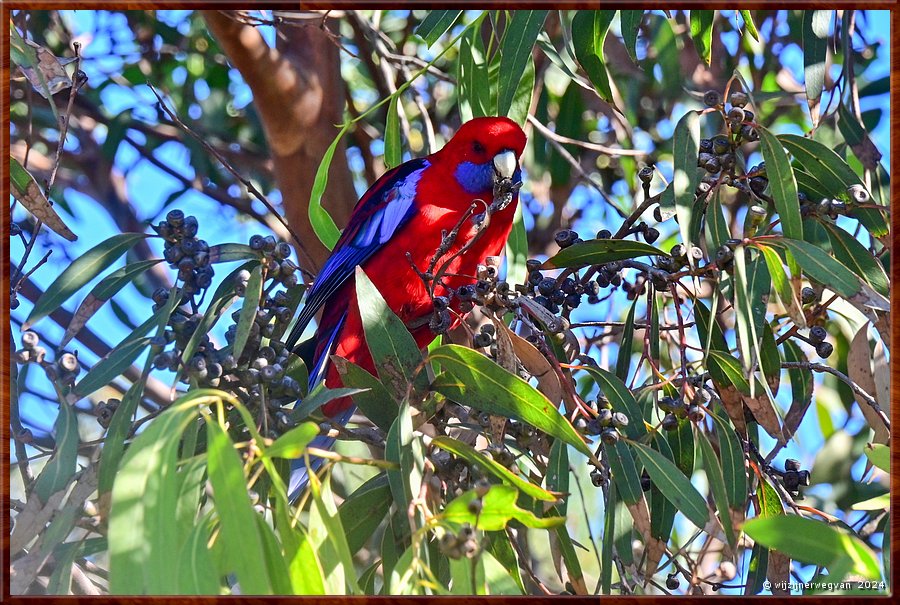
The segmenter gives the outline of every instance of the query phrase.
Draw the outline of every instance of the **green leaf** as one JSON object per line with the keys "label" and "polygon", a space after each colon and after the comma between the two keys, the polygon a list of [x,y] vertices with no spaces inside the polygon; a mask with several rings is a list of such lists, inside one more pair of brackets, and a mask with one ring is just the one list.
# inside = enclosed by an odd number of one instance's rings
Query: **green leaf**
{"label": "green leaf", "polygon": [[516,87],[513,101],[507,115],[511,119],[521,126],[525,125],[529,111],[531,106],[535,82],[535,65],[530,53],[524,71],[521,75]]}
{"label": "green leaf", "polygon": [[829,288],[841,296],[847,298],[852,298],[861,291],[861,285],[859,279],[844,265],[830,256],[820,248],[807,242],[778,237],[770,239],[766,239],[764,243],[768,245],[789,251],[793,255],[808,278]]}
{"label": "green leaf", "polygon": [[[651,482],[650,498],[651,535],[667,543],[671,536],[677,511],[677,507],[667,499],[658,486]],[[660,433],[656,433],[651,444],[655,450],[668,459],[674,461],[674,455],[667,441]]]}
{"label": "green leaf", "polygon": [[345,359],[332,355],[331,360],[342,379],[342,383],[348,386],[361,389],[353,397],[354,402],[368,419],[384,430],[388,430],[397,416],[398,406],[393,396],[377,378],[361,367]]}
{"label": "green leaf", "polygon": [[757,493],[759,508],[756,515],[761,518],[773,518],[784,514],[784,508],[778,493],[767,478],[761,477]]}
{"label": "green leaf", "polygon": [[328,482],[321,483],[314,472],[310,476],[310,486],[313,498],[308,529],[311,543],[321,562],[328,592],[332,594],[338,593],[342,594],[348,589],[353,594],[360,594],[357,575],[344,529]]}
{"label": "green leaf", "polygon": [[803,240],[803,232],[796,181],[787,155],[778,139],[767,128],[759,127],[761,151],[766,165],[766,174],[769,181],[769,186],[781,223],[782,232],[787,237],[799,240]]}
{"label": "green leaf", "polygon": [[[132,427],[132,420],[142,396],[148,373],[150,360],[148,359],[140,380],[133,383],[126,392],[119,405],[114,412],[107,431],[101,454],[98,478],[98,491],[102,496],[111,490],[125,446],[125,441]],[[170,292],[169,299],[159,313],[157,321],[157,335],[161,336],[166,329],[168,318],[180,300]]]}
{"label": "green leaf", "polygon": [[348,546],[352,555],[357,553],[365,544],[373,534],[379,525],[384,521],[393,502],[387,475],[382,473],[371,478],[353,492],[338,508],[338,512],[341,523],[346,533]]}
{"label": "green leaf", "polygon": [[154,325],[158,325],[164,316],[166,320],[172,311],[166,307],[162,307],[141,325],[136,328],[121,342],[95,364],[90,369],[73,388],[73,394],[79,397],[86,397],[109,383],[127,369],[140,355],[149,344],[150,339],[145,336]]}
{"label": "green leaf", "polygon": [[722,465],[704,432],[698,429],[695,438],[701,445],[704,466],[709,483],[715,505],[719,513],[718,518],[723,527],[727,542],[734,550],[737,542],[731,518],[728,495]]}
{"label": "green leaf", "polygon": [[10,156],[10,165],[9,182],[12,195],[36,218],[40,220],[48,227],[69,241],[74,241],[78,238],[68,227],[54,209],[30,173],[14,157]]}
{"label": "green leaf", "polygon": [[244,298],[236,328],[236,333],[232,353],[235,359],[239,359],[250,336],[251,329],[256,320],[263,286],[262,265],[257,265],[251,270],[249,279],[246,286]]}
{"label": "green leaf", "polygon": [[384,162],[387,169],[393,168],[399,165],[402,161],[402,154],[401,137],[399,116],[398,112],[403,111],[402,106],[398,104],[400,94],[393,94],[387,112],[384,139]]}
{"label": "green leaf", "polygon": [[499,50],[501,55],[499,71],[498,106],[498,115],[505,115],[509,114],[518,86],[519,81],[526,70],[527,64],[538,36],[542,29],[544,22],[549,11],[519,10],[512,12],[512,18],[509,22]]}
{"label": "green leaf", "polygon": [[325,386],[323,381],[316,385],[290,413],[291,419],[295,421],[305,420],[311,414],[327,403],[336,399],[354,395],[362,391],[362,389],[352,388],[343,388],[329,389]]}
{"label": "green leaf", "polygon": [[793,321],[800,327],[806,327],[806,320],[798,298],[785,272],[781,259],[774,249],[762,245],[757,245],[765,261],[772,280],[772,287]]}
{"label": "green leaf", "polygon": [[646,256],[667,255],[662,250],[645,243],[631,240],[619,239],[594,239],[574,244],[562,250],[543,263],[542,269],[581,267]]}
{"label": "green leaf", "polygon": [[518,476],[505,467],[479,452],[469,445],[449,437],[439,436],[432,439],[432,445],[440,448],[480,468],[488,474],[492,475],[507,484],[517,489],[523,493],[536,499],[547,502],[555,502],[558,496]]}
{"label": "green leaf", "polygon": [[183,364],[187,364],[197,351],[202,340],[210,331],[225,311],[229,308],[236,297],[234,290],[235,277],[243,270],[250,271],[259,264],[257,260],[251,260],[234,269],[230,274],[225,277],[216,289],[212,296],[206,311],[184,349],[181,357]]}
{"label": "green leaf", "polygon": [[510,284],[520,284],[524,283],[527,276],[527,270],[526,263],[528,256],[528,246],[527,235],[524,224],[522,210],[522,204],[517,204],[512,227],[506,246],[506,256],[507,264],[506,281]]}
{"label": "green leaf", "polygon": [[481,26],[482,16],[475,20],[472,27],[467,30],[460,39],[459,57],[457,61],[457,68],[458,96],[461,114],[466,120],[476,117],[491,115],[492,111],[491,103],[492,93],[491,83],[481,35]]}
{"label": "green leaf", "polygon": [[[796,560],[829,568],[842,566],[849,558],[852,572],[869,579],[880,579],[881,575],[878,561],[871,549],[855,536],[834,526],[797,515],[779,515],[774,517],[753,519],[744,524],[744,531],[754,540],[771,549],[777,550]],[[836,582],[844,578],[833,578]]]}
{"label": "green leaf", "polygon": [[54,427],[56,446],[53,454],[37,478],[34,485],[34,493],[39,497],[41,502],[47,503],[51,495],[66,487],[76,471],[79,440],[78,423],[76,413],[72,406],[62,402],[59,406],[59,412]]}
{"label": "green leaf", "polygon": [[565,517],[536,517],[532,512],[519,507],[515,502],[519,492],[513,487],[505,485],[493,485],[482,498],[482,506],[479,513],[473,513],[470,504],[479,497],[473,489],[465,492],[447,504],[440,516],[447,522],[461,525],[467,523],[477,529],[488,531],[503,530],[511,520],[515,519],[527,527],[541,529],[546,529],[558,526],[565,522]]}
{"label": "green leaf", "polygon": [[[195,391],[173,403],[136,437],[126,452],[113,484],[109,522],[110,594],[171,594],[177,581],[176,557],[172,555],[178,552],[180,540],[175,522],[177,505],[177,482],[178,444],[187,426],[196,419],[198,412],[198,399],[209,395],[209,391]],[[240,490],[249,503],[243,480],[240,480]]]}
{"label": "green leaf", "polygon": [[254,250],[245,244],[231,243],[225,243],[216,245],[210,247],[209,252],[210,263],[213,264],[231,262],[242,260],[261,260],[262,254],[260,251]]}
{"label": "green leaf", "polygon": [[306,448],[319,433],[319,426],[314,422],[306,422],[291,429],[277,438],[271,446],[265,448],[264,455],[270,458],[286,458],[291,459],[300,458]]}
{"label": "green leaf", "polygon": [[889,279],[883,266],[859,240],[829,221],[820,221],[827,232],[831,243],[832,251],[836,259],[867,283],[877,292],[888,298],[890,288]]}
{"label": "green leaf", "polygon": [[[567,445],[563,442],[559,440],[554,440],[550,449],[550,453],[544,480],[547,490],[559,493],[568,493],[570,473],[568,449]],[[562,499],[556,504],[556,508],[561,514],[565,515],[567,508],[567,499]]]}
{"label": "green leaf", "polygon": [[643,498],[641,483],[632,453],[624,441],[620,439],[613,446],[604,442],[603,446],[612,474],[612,479],[615,483],[621,499],[627,504],[635,504]]}
{"label": "green leaf", "polygon": [[504,369],[480,353],[458,345],[443,345],[431,353],[430,359],[439,363],[445,371],[435,379],[432,388],[453,400],[462,402],[478,410],[515,419],[526,422],[552,436],[564,441],[589,457],[591,453],[584,441],[571,424],[546,397],[525,381]]}
{"label": "green leaf", "polygon": [[630,441],[629,444],[637,454],[651,478],[652,482],[658,487],[664,496],[671,502],[698,528],[704,529],[709,520],[709,511],[705,501],[687,477],[685,477],[673,462],[660,453],[636,441]]}
{"label": "green leaf", "polygon": [[827,44],[831,11],[819,10],[807,10],[803,12],[802,27],[802,43],[804,55],[804,75],[807,99],[814,125],[818,122],[819,111],[818,107],[825,80]]}
{"label": "green leaf", "polygon": [[[792,399],[790,407],[785,415],[783,431],[785,440],[789,440],[799,426],[812,400],[814,380],[810,369],[792,368],[787,371],[790,380],[792,392]],[[796,362],[807,361],[806,357],[797,345],[789,339],[782,344],[784,360],[788,362]],[[823,435],[826,439],[830,436],[823,431]],[[823,414],[819,414],[820,420]]]}
{"label": "green leaf", "polygon": [[632,352],[634,335],[634,316],[638,301],[637,297],[630,308],[625,321],[619,346],[615,374],[618,379],[622,381],[627,381],[630,369],[630,364]]}
{"label": "green leaf", "polygon": [[163,261],[157,259],[146,260],[130,263],[107,276],[96,285],[78,307],[67,327],[63,338],[59,344],[59,348],[65,347],[102,305],[116,294],[126,285],[142,275],[147,269]]}
{"label": "green leaf", "polygon": [[864,453],[871,463],[880,469],[887,473],[890,473],[890,450],[888,446],[881,444],[877,444],[871,447],[867,446],[864,450]]}
{"label": "green leaf", "polygon": [[178,555],[177,574],[177,588],[174,592],[187,595],[219,595],[220,586],[217,580],[217,573],[208,546],[210,532],[207,523],[201,522],[192,526]]}
{"label": "green leaf", "polygon": [[632,61],[637,63],[636,46],[638,36],[644,12],[643,10],[620,10],[621,31],[627,52]]}
{"label": "green leaf", "polygon": [[459,18],[463,11],[443,10],[435,10],[429,12],[425,19],[416,27],[415,33],[425,40],[427,46],[431,47],[444,33],[448,31]]}
{"label": "green leaf", "polygon": [[755,40],[759,41],[759,34],[754,22],[751,12],[748,10],[741,10],[740,13],[747,31]]}
{"label": "green leaf", "polygon": [[[835,151],[823,143],[797,135],[778,135],[786,150],[803,166],[804,171],[816,179],[826,191],[822,197],[847,198],[846,191],[852,185],[866,186],[861,179]],[[888,234],[888,224],[877,210],[853,208],[849,214],[861,222],[875,237],[882,237]]]}
{"label": "green leaf", "polygon": [[357,297],[366,304],[360,304],[360,313],[368,347],[382,381],[398,402],[405,398],[411,384],[417,392],[424,392],[427,387],[427,377],[424,371],[420,371],[422,364],[422,356],[418,346],[403,322],[388,306],[381,294],[361,268],[356,267],[356,287]]}
{"label": "green leaf", "polygon": [[749,395],[750,391],[750,386],[741,369],[740,361],[734,357],[724,352],[715,350],[711,350],[708,354],[707,361],[710,366],[711,374],[713,366],[722,375],[727,377],[727,382],[733,385],[743,394]]}
{"label": "green leaf", "polygon": [[333,248],[340,236],[340,232],[331,216],[321,203],[328,180],[329,169],[335,152],[343,136],[347,130],[346,125],[338,134],[324,153],[317,170],[310,196],[308,211],[310,222],[317,237],[329,250]]}
{"label": "green leaf", "polygon": [[624,413],[629,418],[629,423],[624,429],[626,436],[632,439],[638,439],[646,434],[647,430],[644,424],[640,407],[635,399],[634,395],[618,377],[607,371],[597,367],[580,366],[594,378],[602,393],[606,396],[614,410]]}
{"label": "green leaf", "polygon": [[241,591],[246,594],[274,594],[274,589],[270,571],[266,565],[265,540],[256,519],[258,515],[254,511],[247,490],[241,461],[230,438],[216,422],[207,422],[208,467],[209,479],[213,492],[213,502],[219,519],[221,539],[228,559],[229,571],[235,574],[241,586]]}
{"label": "green leaf", "polygon": [[709,66],[711,59],[713,24],[715,16],[715,11],[709,10],[700,10],[690,9],[690,26],[691,34],[694,44],[699,56]]}
{"label": "green leaf", "polygon": [[721,460],[723,477],[730,507],[736,509],[743,509],[748,497],[747,478],[744,453],[740,442],[733,428],[724,420],[715,414],[710,414],[715,425],[719,443],[719,453]]}
{"label": "green leaf", "polygon": [[149,236],[139,233],[125,233],[115,235],[92,248],[73,261],[54,281],[37,301],[22,328],[27,329],[40,319],[48,315],[61,306],[77,291],[107,268],[138,241]]}
{"label": "green leaf", "polygon": [[671,185],[672,196],[683,244],[689,246],[698,242],[693,241],[690,229],[698,177],[697,158],[699,151],[700,130],[698,113],[694,111],[688,111],[679,121],[676,126],[673,137],[673,151],[674,173]]}
{"label": "green leaf", "polygon": [[595,11],[581,10],[575,13],[572,23],[572,43],[576,59],[585,71],[598,94],[605,101],[612,103],[612,93],[603,53],[604,42],[610,25],[616,14],[616,10],[605,10]]}

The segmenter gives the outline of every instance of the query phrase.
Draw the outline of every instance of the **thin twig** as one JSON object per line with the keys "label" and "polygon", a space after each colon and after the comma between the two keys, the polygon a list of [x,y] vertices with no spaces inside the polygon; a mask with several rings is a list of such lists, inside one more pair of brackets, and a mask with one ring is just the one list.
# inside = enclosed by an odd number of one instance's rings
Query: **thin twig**
{"label": "thin twig", "polygon": [[891,426],[890,420],[876,400],[845,374],[827,365],[811,362],[782,362],[781,367],[787,369],[805,369],[822,373],[828,373],[833,375],[846,384],[867,404],[878,414],[887,429],[890,430]]}
{"label": "thin twig", "polygon": [[153,85],[148,82],[148,86],[157,98],[159,106],[173,122],[196,140],[209,153],[215,157],[230,174],[246,187],[246,189],[268,209],[290,233],[297,246],[307,257],[311,257],[297,234],[266,198],[250,181],[239,174],[221,154],[186,124],[168,107],[160,94]]}

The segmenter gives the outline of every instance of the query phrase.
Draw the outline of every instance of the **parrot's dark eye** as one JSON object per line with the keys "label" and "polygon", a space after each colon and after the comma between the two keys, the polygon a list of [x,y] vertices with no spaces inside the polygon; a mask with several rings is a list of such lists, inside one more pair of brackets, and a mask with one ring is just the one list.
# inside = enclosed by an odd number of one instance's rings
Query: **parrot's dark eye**
{"label": "parrot's dark eye", "polygon": [[486,151],[485,147],[479,142],[478,141],[474,141],[472,146],[475,153],[478,154],[484,154]]}

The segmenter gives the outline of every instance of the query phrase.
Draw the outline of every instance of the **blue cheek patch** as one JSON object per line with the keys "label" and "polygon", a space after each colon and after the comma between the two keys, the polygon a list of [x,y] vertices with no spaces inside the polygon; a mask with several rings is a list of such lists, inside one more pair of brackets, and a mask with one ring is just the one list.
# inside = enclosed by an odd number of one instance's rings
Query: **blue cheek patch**
{"label": "blue cheek patch", "polygon": [[493,165],[489,162],[482,164],[475,164],[471,162],[462,162],[455,171],[454,175],[457,181],[466,192],[473,194],[484,192],[492,189],[493,183]]}

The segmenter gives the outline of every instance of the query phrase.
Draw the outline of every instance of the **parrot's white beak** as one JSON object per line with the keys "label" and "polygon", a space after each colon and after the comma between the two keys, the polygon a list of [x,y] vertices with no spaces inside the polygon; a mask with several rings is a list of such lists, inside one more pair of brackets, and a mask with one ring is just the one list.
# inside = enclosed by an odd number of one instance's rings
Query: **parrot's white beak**
{"label": "parrot's white beak", "polygon": [[493,166],[496,173],[502,178],[511,179],[515,172],[517,164],[515,153],[511,150],[507,150],[495,155],[493,159]]}

